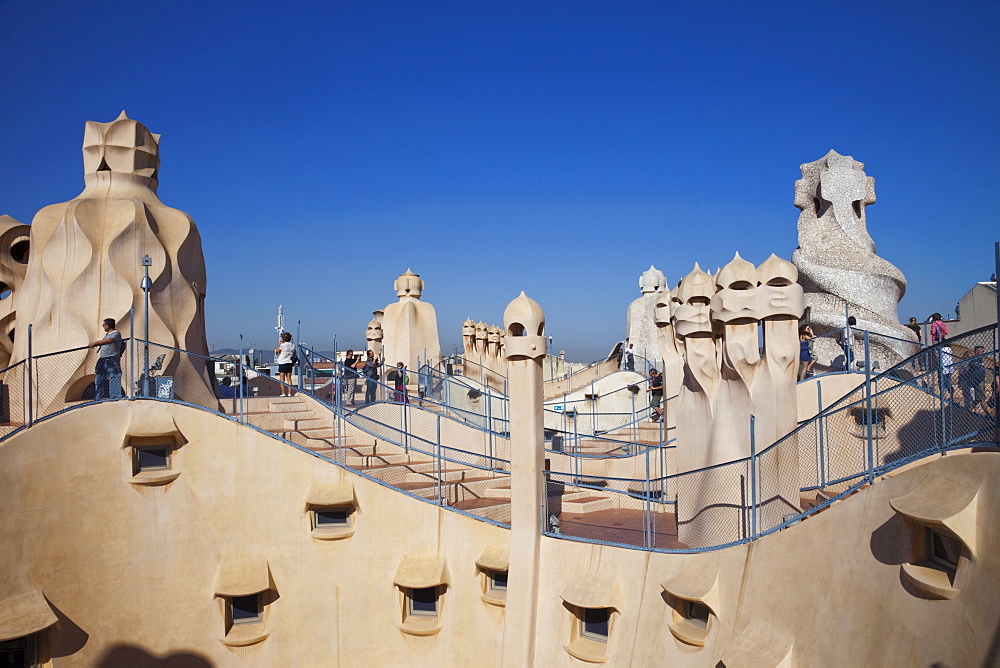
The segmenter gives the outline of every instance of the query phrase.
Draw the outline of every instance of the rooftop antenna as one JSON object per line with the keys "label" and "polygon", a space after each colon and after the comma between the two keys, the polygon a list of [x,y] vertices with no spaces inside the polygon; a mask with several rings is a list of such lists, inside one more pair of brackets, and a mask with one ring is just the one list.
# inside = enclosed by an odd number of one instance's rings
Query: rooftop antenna
{"label": "rooftop antenna", "polygon": [[277,324],[276,329],[279,336],[285,332],[284,325],[284,321],[283,306],[279,305],[278,309],[277,318]]}

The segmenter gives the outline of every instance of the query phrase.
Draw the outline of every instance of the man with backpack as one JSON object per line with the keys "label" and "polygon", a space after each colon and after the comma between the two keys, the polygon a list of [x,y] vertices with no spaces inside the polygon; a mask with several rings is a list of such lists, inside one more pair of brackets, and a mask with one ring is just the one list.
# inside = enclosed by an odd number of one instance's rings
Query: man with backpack
{"label": "man with backpack", "polygon": [[102,321],[102,327],[106,334],[105,338],[92,342],[88,347],[100,347],[99,354],[95,369],[95,400],[109,399],[122,399],[122,393],[120,358],[125,349],[125,343],[116,327],[116,321],[111,318],[107,318]]}

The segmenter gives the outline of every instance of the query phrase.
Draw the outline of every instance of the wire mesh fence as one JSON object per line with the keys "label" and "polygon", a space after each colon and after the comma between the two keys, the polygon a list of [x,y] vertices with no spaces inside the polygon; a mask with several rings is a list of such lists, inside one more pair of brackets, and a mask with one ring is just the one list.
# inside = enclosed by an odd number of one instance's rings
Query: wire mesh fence
{"label": "wire mesh fence", "polygon": [[29,423],[31,419],[29,407],[32,403],[32,399],[27,391],[29,386],[27,382],[28,366],[24,360],[0,371],[0,440],[4,439],[25,428]]}
{"label": "wire mesh fence", "polygon": [[[916,354],[927,347],[914,340],[899,338],[888,334],[846,326],[812,337],[806,341],[812,360],[808,373],[809,377],[839,373],[863,373],[869,366],[874,370],[884,370],[898,361]],[[864,342],[866,337],[868,341],[867,351]]]}

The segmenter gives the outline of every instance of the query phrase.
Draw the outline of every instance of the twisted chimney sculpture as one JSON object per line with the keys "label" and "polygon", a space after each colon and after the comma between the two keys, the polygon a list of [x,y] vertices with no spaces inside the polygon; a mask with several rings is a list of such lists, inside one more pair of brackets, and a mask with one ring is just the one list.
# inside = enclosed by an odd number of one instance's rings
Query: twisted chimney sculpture
{"label": "twisted chimney sculpture", "polygon": [[[899,322],[897,307],[906,290],[906,280],[900,270],[876,254],[876,247],[867,229],[866,207],[875,203],[874,179],[865,174],[863,163],[832,150],[819,160],[801,165],[802,178],[795,182],[795,206],[801,210],[798,222],[798,247],[792,255],[810,312],[810,321],[817,336],[846,326],[845,309],[857,319],[857,331],[864,330],[894,338],[875,337],[871,343],[872,358],[879,361],[883,370],[916,352],[914,334]],[[816,341],[814,349],[819,367],[843,368],[847,361],[834,338],[826,337]]]}

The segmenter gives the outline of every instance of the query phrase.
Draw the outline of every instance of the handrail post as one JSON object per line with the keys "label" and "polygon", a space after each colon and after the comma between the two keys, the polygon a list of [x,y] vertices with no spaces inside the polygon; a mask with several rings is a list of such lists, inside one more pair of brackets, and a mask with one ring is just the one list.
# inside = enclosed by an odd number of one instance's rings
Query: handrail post
{"label": "handrail post", "polygon": [[939,344],[936,353],[938,384],[940,415],[939,413],[940,436],[940,449],[944,449],[946,444],[945,401],[944,378],[944,355],[943,346]]}
{"label": "handrail post", "polygon": [[574,419],[574,442],[573,451],[574,473],[574,484],[580,484],[580,440],[577,425],[577,419]]}
{"label": "handrail post", "polygon": [[660,456],[660,468],[659,472],[660,486],[660,503],[661,505],[665,503],[666,495],[666,480],[667,472],[666,468],[665,447],[662,442],[658,447],[658,451]]}
{"label": "handrail post", "polygon": [[865,383],[866,410],[867,432],[868,466],[869,464],[868,479],[869,483],[874,482],[874,467],[873,418],[871,388],[871,366],[869,357],[870,351],[870,347],[869,330],[864,330],[863,340],[864,344],[866,367],[865,372],[866,376]]}
{"label": "handrail post", "polygon": [[493,397],[491,388],[486,387],[486,395],[487,402],[486,406],[487,418],[487,425],[489,449],[489,454],[491,469],[494,469],[494,439],[492,413],[492,403]]}
{"label": "handrail post", "polygon": [[28,327],[27,342],[27,426],[32,426],[33,422],[33,375],[32,342],[32,331],[33,325],[29,323]]}
{"label": "handrail post", "polygon": [[343,415],[339,413],[335,413],[334,418],[337,424],[336,439],[337,445],[338,445],[339,459],[341,466],[346,467],[346,441],[347,437],[346,432],[346,421]]}
{"label": "handrail post", "polygon": [[245,423],[245,413],[243,387],[244,370],[243,359],[243,335],[240,333],[240,350],[238,360],[237,394],[238,402],[238,414],[240,424]]}
{"label": "handrail post", "polygon": [[436,429],[437,433],[436,437],[437,449],[437,461],[438,465],[437,486],[438,504],[444,506],[442,494],[442,479],[443,473],[442,454],[441,431],[441,415],[438,413],[436,421]]}
{"label": "handrail post", "polygon": [[[507,380],[505,377],[504,382],[503,393],[504,399],[502,403],[503,411],[503,422],[508,425],[507,431],[509,434],[509,417],[508,413],[509,407],[509,400]],[[544,398],[543,400],[543,406],[544,404]]]}
{"label": "handrail post", "polygon": [[400,405],[402,412],[402,420],[404,447],[405,454],[409,454],[409,441],[408,418],[408,393],[405,385],[402,393],[403,397]]}
{"label": "handrail post", "polygon": [[297,323],[295,343],[295,350],[303,353],[299,358],[297,368],[297,388],[300,392],[304,389],[303,378],[303,364],[304,350],[300,347],[301,339],[301,320],[298,320]]}
{"label": "handrail post", "polygon": [[659,442],[661,445],[665,439],[664,428],[667,416],[667,400],[661,396],[660,404],[663,411],[658,422]]}
{"label": "handrail post", "polygon": [[134,314],[135,310],[133,305],[130,310],[129,352],[127,370],[127,376],[128,400],[135,400],[134,370],[135,366],[135,349],[134,326]]}
{"label": "handrail post", "polygon": [[450,389],[451,381],[449,377],[446,377],[445,380],[444,393],[445,409],[446,415],[450,414]]}
{"label": "handrail post", "polygon": [[751,503],[751,539],[757,539],[757,481],[755,439],[755,416],[751,413],[750,420],[750,481]]}
{"label": "handrail post", "polygon": [[650,450],[647,446],[645,450],[645,511],[646,509],[644,528],[646,549],[650,549],[653,543],[652,534],[651,509],[651,487],[650,480],[651,476],[650,465]]}
{"label": "handrail post", "polygon": [[635,409],[635,394],[630,392],[631,398],[631,418],[632,430],[631,428],[632,438],[633,442],[638,442],[637,433],[638,426],[637,421]]}
{"label": "handrail post", "polygon": [[597,429],[596,402],[594,388],[594,380],[591,383],[591,397],[590,402],[592,429],[592,434],[597,435]]}
{"label": "handrail post", "polygon": [[143,369],[141,395],[145,396],[153,394],[148,390],[149,382],[149,315],[150,293],[152,287],[152,283],[149,277],[149,267],[153,264],[149,255],[144,255],[141,261],[144,271],[144,277],[141,285],[144,293],[144,348]]}
{"label": "handrail post", "polygon": [[335,357],[332,363],[332,390],[334,393],[334,402],[335,409],[338,414],[342,414],[343,410],[342,401],[342,394],[341,389],[342,379],[341,375],[342,371],[339,367]]}
{"label": "handrail post", "polygon": [[826,482],[825,459],[824,428],[824,418],[822,417],[823,405],[821,381],[817,380],[816,384],[817,388],[817,393],[818,409],[817,414],[818,436],[819,468],[819,478],[818,482],[821,488],[825,488]]}

